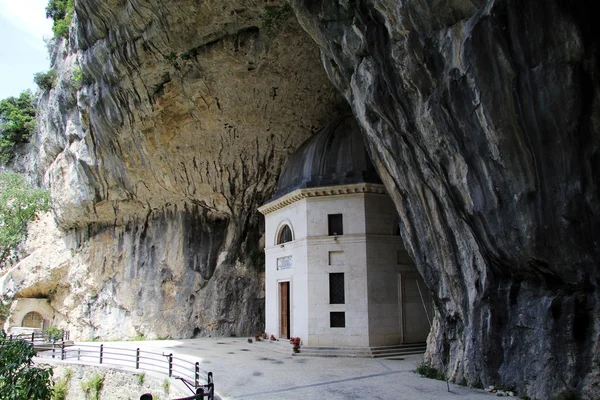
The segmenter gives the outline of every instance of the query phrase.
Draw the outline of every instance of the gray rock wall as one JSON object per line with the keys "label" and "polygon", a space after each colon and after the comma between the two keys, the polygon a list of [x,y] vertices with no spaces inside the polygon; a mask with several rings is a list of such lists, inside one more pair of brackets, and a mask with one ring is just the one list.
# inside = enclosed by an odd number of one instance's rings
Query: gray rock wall
{"label": "gray rock wall", "polygon": [[402,233],[410,253],[435,296],[437,315],[426,353],[433,363],[458,381],[515,386],[520,393],[539,398],[549,398],[564,391],[583,392],[587,398],[598,398],[600,358],[600,265],[599,126],[598,26],[592,16],[591,2],[535,1],[329,1],[293,0],[300,23],[322,49],[322,59],[331,80],[346,97],[363,128],[370,151],[402,218]]}
{"label": "gray rock wall", "polygon": [[[37,257],[26,257],[7,275],[4,298],[32,294],[49,297],[58,314],[55,323],[72,330],[73,338],[126,338],[141,334],[149,338],[259,333],[264,329],[264,312],[262,235],[264,230],[256,209],[271,197],[283,162],[294,149],[319,128],[348,108],[321,68],[318,50],[298,25],[290,9],[273,15],[266,6],[282,7],[283,1],[261,2],[179,1],[168,6],[155,2],[76,1],[69,41],[56,41],[50,60],[60,76],[54,89],[40,95],[36,156],[27,159],[25,168],[51,189],[57,228],[50,231],[61,238],[60,272],[50,258],[40,264]],[[35,255],[43,244],[30,242],[23,254]],[[31,273],[41,269],[55,272]],[[274,27],[267,35],[267,25]]]}

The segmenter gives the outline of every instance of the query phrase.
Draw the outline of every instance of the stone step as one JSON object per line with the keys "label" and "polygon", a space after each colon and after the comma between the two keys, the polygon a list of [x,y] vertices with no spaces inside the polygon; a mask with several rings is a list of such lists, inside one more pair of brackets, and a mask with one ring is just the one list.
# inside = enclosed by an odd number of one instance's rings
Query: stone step
{"label": "stone step", "polygon": [[426,343],[411,343],[411,344],[387,346],[365,347],[345,347],[323,346],[302,346],[299,353],[293,353],[294,356],[317,357],[351,357],[374,358],[395,358],[409,355],[425,353],[426,348]]}

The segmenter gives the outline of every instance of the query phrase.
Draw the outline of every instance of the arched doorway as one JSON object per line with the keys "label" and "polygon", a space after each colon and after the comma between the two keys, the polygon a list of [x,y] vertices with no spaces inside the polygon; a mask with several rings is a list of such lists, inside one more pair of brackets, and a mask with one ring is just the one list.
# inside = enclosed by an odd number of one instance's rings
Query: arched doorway
{"label": "arched doorway", "polygon": [[38,328],[42,329],[43,327],[43,317],[38,313],[34,311],[27,313],[23,318],[21,326],[23,327],[32,328]]}

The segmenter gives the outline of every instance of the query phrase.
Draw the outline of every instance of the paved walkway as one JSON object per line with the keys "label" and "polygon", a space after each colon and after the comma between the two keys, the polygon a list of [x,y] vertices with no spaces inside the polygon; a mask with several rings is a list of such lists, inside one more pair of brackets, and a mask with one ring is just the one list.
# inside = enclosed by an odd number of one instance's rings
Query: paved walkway
{"label": "paved walkway", "polygon": [[172,353],[177,357],[200,363],[203,380],[208,371],[213,371],[216,393],[222,399],[305,399],[310,398],[331,400],[340,399],[392,399],[403,400],[484,399],[491,400],[494,396],[481,390],[467,388],[451,384],[449,393],[445,382],[423,378],[412,372],[422,359],[419,355],[407,356],[402,360],[386,360],[366,358],[336,358],[292,356],[292,346],[287,342],[277,342],[263,341],[249,344],[246,338],[201,338],[200,339],[122,342],[107,342],[104,346],[142,349],[148,351]]}

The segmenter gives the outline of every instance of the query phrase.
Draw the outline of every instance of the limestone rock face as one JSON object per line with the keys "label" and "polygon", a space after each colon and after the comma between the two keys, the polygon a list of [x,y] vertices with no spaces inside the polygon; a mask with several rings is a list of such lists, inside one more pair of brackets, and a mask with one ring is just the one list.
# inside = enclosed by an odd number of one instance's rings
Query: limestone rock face
{"label": "limestone rock face", "polygon": [[[280,1],[196,1],[158,2],[77,0],[69,40],[56,43],[50,60],[60,76],[54,89],[41,95],[37,156],[27,161],[31,173],[51,188],[56,224],[53,232],[68,255],[59,280],[45,275],[26,276],[39,262],[27,256],[12,271],[4,296],[25,296],[35,288],[43,288],[35,295],[48,297],[75,339],[126,338],[141,334],[149,338],[206,335],[253,334],[264,330],[264,258],[261,240],[264,229],[256,209],[272,196],[283,160],[319,127],[349,109],[321,67],[318,48],[299,26],[289,6]],[[51,270],[55,261],[51,256],[45,262]]]}
{"label": "limestone rock face", "polygon": [[371,154],[402,218],[402,237],[436,299],[437,314],[428,346],[428,358],[457,382],[500,384],[536,398],[550,398],[564,391],[580,392],[588,398],[598,398],[600,354],[600,191],[598,40],[600,36],[590,2],[477,0],[434,2],[428,0],[336,1],[292,0],[299,21],[321,48],[323,62],[330,78],[348,100],[365,133]]}

